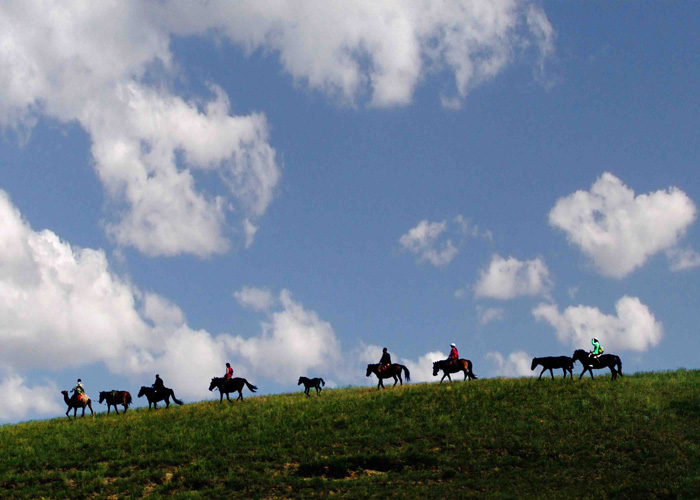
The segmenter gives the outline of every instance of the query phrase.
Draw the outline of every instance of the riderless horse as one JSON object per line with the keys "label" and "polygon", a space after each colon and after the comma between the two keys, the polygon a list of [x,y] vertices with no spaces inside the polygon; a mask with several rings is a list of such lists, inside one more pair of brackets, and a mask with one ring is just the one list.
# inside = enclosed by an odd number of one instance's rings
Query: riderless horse
{"label": "riderless horse", "polygon": [[531,366],[531,370],[534,370],[540,364],[543,368],[539,376],[538,380],[541,379],[543,373],[548,369],[549,369],[552,378],[554,381],[553,370],[555,368],[559,368],[563,369],[565,379],[568,371],[573,380],[573,376],[572,369],[573,371],[574,360],[567,356],[560,356],[558,357],[534,357]]}
{"label": "riderless horse", "polygon": [[106,401],[108,408],[108,413],[109,415],[111,406],[114,406],[117,414],[119,414],[117,407],[117,405],[124,405],[124,412],[126,412],[129,406],[132,402],[131,394],[127,391],[111,390],[113,391],[100,391],[99,403],[101,404]]}
{"label": "riderless horse", "polygon": [[308,396],[310,396],[309,392],[311,388],[315,388],[318,396],[319,394],[319,397],[323,386],[325,386],[325,381],[321,378],[314,378],[310,379],[304,376],[301,376],[298,381],[298,385],[304,384],[305,388],[304,393]]}

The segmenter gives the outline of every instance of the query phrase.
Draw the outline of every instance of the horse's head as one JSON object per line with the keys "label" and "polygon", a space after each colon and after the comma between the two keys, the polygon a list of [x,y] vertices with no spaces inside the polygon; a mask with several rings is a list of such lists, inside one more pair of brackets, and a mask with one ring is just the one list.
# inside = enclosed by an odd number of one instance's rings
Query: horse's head
{"label": "horse's head", "polygon": [[300,377],[298,381],[298,384],[296,385],[301,385],[303,381],[302,378],[304,377]]}
{"label": "horse's head", "polygon": [[584,360],[587,356],[586,351],[585,351],[581,349],[578,349],[574,351],[572,358],[572,362]]}
{"label": "horse's head", "polygon": [[209,387],[209,391],[213,391],[213,389],[219,386],[218,381],[219,380],[215,377],[211,379],[211,382]]}
{"label": "horse's head", "polygon": [[533,358],[531,366],[531,370],[535,370],[536,367],[538,363],[538,358]]}
{"label": "horse's head", "polygon": [[439,369],[439,362],[437,361],[435,362],[433,362],[433,376],[437,376]]}
{"label": "horse's head", "polygon": [[99,404],[102,404],[103,402],[106,398],[107,393],[103,391],[100,391],[99,394]]}
{"label": "horse's head", "polygon": [[372,369],[374,365],[370,364],[367,365],[366,376],[369,377],[372,373]]}
{"label": "horse's head", "polygon": [[147,388],[148,387],[142,386],[141,387],[137,397],[139,397],[139,398],[146,394]]}

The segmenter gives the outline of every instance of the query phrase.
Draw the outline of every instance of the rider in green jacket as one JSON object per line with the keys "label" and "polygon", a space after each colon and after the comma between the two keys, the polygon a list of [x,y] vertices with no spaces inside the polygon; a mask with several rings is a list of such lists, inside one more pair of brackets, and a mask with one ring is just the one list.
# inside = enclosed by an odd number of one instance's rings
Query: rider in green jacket
{"label": "rider in green jacket", "polygon": [[592,347],[593,345],[593,349],[590,353],[591,358],[597,358],[599,355],[603,353],[603,349],[599,342],[597,338],[593,338],[591,341]]}

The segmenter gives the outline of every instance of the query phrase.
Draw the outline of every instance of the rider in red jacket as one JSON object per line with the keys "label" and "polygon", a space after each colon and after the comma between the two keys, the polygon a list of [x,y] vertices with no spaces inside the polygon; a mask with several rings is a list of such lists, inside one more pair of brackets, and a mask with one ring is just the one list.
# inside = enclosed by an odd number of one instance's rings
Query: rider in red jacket
{"label": "rider in red jacket", "polygon": [[456,345],[452,342],[450,353],[447,359],[448,363],[452,363],[456,362],[459,358],[458,349],[457,351]]}
{"label": "rider in red jacket", "polygon": [[224,377],[227,379],[231,379],[233,374],[233,370],[229,363],[227,361],[226,366],[226,372]]}

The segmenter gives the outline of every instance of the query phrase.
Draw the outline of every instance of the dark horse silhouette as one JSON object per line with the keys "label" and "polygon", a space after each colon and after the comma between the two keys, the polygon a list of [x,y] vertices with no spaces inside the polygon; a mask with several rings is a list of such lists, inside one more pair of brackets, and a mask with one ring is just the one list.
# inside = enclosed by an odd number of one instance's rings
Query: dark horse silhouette
{"label": "dark horse silhouette", "polygon": [[437,376],[441,369],[444,373],[440,381],[441,383],[446,376],[451,383],[450,373],[464,372],[464,380],[468,380],[477,379],[477,377],[472,370],[472,361],[465,359],[459,359],[455,362],[451,363],[446,360],[441,360],[433,362],[433,376]]}
{"label": "dark horse silhouette", "polygon": [[603,354],[596,358],[591,358],[588,352],[582,349],[577,349],[573,355],[573,361],[580,361],[584,368],[579,378],[579,381],[587,370],[590,372],[591,378],[594,378],[592,369],[598,369],[609,368],[612,375],[612,380],[616,380],[617,375],[623,376],[621,369],[622,365],[619,356],[611,354]]}
{"label": "dark horse silhouette", "polygon": [[108,413],[109,415],[111,406],[114,406],[117,414],[119,414],[117,407],[120,404],[124,406],[124,412],[126,412],[129,406],[132,402],[131,394],[127,391],[111,390],[113,391],[101,391],[99,394],[99,403],[101,404],[106,401],[108,408]]}
{"label": "dark horse silhouette", "polygon": [[174,392],[171,388],[165,388],[162,390],[157,390],[152,387],[142,386],[138,394],[139,398],[145,395],[149,403],[149,410],[152,403],[154,408],[157,408],[157,402],[164,401],[166,405],[167,409],[170,404],[169,399],[172,398],[174,402],[181,406],[184,403],[180,400],[176,399]]}
{"label": "dark horse silhouette", "polygon": [[402,374],[402,369],[405,373],[406,382],[410,382],[410,373],[407,367],[403,365],[395,363],[390,365],[381,371],[377,368],[381,365],[377,364],[368,364],[366,374],[368,378],[371,374],[375,374],[378,377],[379,381],[377,388],[384,387],[383,379],[388,378],[394,378],[394,387],[398,381],[403,385]]}
{"label": "dark horse silhouette", "polygon": [[319,394],[319,397],[322,389],[322,385],[325,386],[325,381],[321,378],[314,378],[310,379],[304,376],[301,376],[298,381],[298,385],[304,384],[305,388],[304,393],[308,396],[310,396],[309,392],[311,388],[315,388],[318,396]]}
{"label": "dark horse silhouette", "polygon": [[85,412],[86,405],[90,410],[92,415],[94,416],[94,411],[93,411],[90,398],[86,396],[85,400],[78,400],[78,395],[76,394],[69,398],[68,395],[68,391],[64,390],[60,392],[64,397],[64,401],[68,406],[68,410],[66,411],[66,415],[69,419],[69,413],[71,409],[74,409],[74,419],[76,416],[78,408],[82,408],[82,415],[84,418]]}
{"label": "dark horse silhouette", "polygon": [[568,371],[573,380],[573,376],[572,369],[573,371],[574,360],[567,356],[559,356],[557,357],[536,357],[532,360],[531,370],[534,370],[540,364],[543,368],[538,379],[539,380],[544,372],[548,369],[553,380],[554,380],[553,371],[554,368],[559,368],[563,369],[565,379]]}
{"label": "dark horse silhouette", "polygon": [[256,392],[257,387],[249,383],[246,379],[238,377],[227,379],[224,377],[213,377],[208,390],[212,391],[216,387],[220,393],[220,403],[222,403],[224,394],[226,394],[227,400],[231,402],[229,395],[232,392],[238,391],[239,395],[238,399],[243,400],[242,390],[245,385],[251,392]]}

